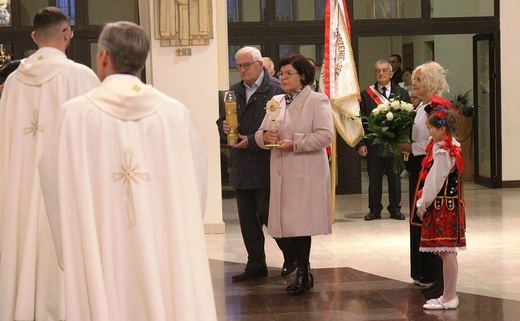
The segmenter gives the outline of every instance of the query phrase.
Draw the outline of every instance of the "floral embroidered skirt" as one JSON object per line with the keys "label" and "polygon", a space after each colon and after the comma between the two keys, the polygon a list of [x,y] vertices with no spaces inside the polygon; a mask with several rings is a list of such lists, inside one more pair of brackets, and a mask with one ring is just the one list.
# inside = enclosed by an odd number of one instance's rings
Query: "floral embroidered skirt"
{"label": "floral embroidered skirt", "polygon": [[424,216],[421,233],[420,248],[420,252],[441,252],[462,250],[466,250],[465,225],[465,218],[464,203],[456,197],[437,197]]}

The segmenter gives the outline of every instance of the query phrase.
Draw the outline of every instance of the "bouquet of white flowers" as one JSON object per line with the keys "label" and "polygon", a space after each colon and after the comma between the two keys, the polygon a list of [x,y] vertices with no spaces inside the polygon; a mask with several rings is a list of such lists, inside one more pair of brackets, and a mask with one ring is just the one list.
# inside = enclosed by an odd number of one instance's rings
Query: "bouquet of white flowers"
{"label": "bouquet of white flowers", "polygon": [[374,109],[370,115],[362,117],[370,133],[365,135],[364,137],[371,140],[373,144],[383,144],[383,156],[386,156],[389,151],[393,153],[394,159],[394,173],[402,172],[405,168],[403,156],[399,147],[399,143],[411,143],[411,132],[415,116],[414,108],[412,104],[396,99],[390,99],[389,104],[380,104]]}

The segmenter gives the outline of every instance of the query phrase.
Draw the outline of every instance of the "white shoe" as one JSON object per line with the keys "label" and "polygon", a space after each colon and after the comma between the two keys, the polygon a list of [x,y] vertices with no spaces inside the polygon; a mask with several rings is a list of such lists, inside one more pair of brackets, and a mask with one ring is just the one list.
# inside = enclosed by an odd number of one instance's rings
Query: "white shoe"
{"label": "white shoe", "polygon": [[444,303],[441,301],[442,297],[435,299],[428,300],[423,306],[424,309],[431,310],[444,310],[455,309],[457,308],[459,303],[458,296],[455,297],[455,298],[448,302]]}

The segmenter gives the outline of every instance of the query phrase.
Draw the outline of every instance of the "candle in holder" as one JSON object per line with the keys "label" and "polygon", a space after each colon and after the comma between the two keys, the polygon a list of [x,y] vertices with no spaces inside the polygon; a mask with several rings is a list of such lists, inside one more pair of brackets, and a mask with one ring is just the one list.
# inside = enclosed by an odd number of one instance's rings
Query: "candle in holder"
{"label": "candle in holder", "polygon": [[238,125],[237,108],[236,97],[234,91],[227,91],[224,97],[226,116],[226,120],[230,128],[227,137],[228,145],[231,146],[238,144]]}
{"label": "candle in holder", "polygon": [[[270,118],[273,130],[276,130],[276,120],[278,116],[279,112],[281,108],[280,103],[273,98],[267,102],[265,109]],[[280,143],[275,141],[276,142],[271,142],[265,145],[268,147],[272,149],[272,148],[276,148],[280,146]]]}

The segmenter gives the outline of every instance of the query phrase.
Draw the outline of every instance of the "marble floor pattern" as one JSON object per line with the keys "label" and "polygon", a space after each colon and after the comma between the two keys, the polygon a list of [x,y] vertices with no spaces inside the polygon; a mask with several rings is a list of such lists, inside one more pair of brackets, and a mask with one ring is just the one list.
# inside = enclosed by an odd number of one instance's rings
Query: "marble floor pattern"
{"label": "marble floor pattern", "polygon": [[[280,277],[280,269],[283,263],[282,255],[273,239],[266,233],[266,252],[269,276],[263,279],[235,283],[231,282],[231,276],[244,270],[247,256],[239,228],[235,199],[223,199],[223,216],[226,227],[226,234],[207,234],[206,239],[218,316],[219,320],[261,321],[362,320],[478,320],[484,321],[520,320],[520,189],[489,189],[467,181],[464,188],[467,205],[467,236],[468,250],[459,253],[459,276],[457,288],[460,302],[458,310],[440,311],[424,311],[421,306],[425,301],[417,286],[412,285],[409,270],[409,222],[390,219],[388,213],[383,212],[381,220],[367,222],[362,219],[367,212],[368,201],[366,191],[361,194],[337,196],[335,221],[332,234],[312,237],[311,268],[315,278],[314,289],[300,296],[292,297],[285,292],[285,286],[293,281],[294,273],[288,277]],[[403,178],[403,213],[408,213],[408,193],[404,190],[407,180]],[[387,205],[387,194],[383,194],[383,206]]]}

